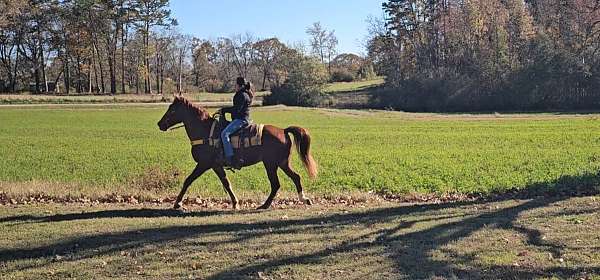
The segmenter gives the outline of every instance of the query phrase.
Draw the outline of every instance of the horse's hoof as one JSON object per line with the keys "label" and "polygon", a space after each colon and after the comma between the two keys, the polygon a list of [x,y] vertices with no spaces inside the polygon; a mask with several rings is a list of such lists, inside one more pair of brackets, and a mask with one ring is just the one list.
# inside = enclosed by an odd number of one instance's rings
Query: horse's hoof
{"label": "horse's hoof", "polygon": [[238,210],[239,208],[238,204],[236,203],[234,203],[233,202],[232,207],[234,210]]}
{"label": "horse's hoof", "polygon": [[263,205],[257,208],[257,210],[266,210],[270,208],[270,205],[265,205],[267,204]]}
{"label": "horse's hoof", "polygon": [[307,199],[303,202],[307,205],[313,205],[312,201],[309,199]]}
{"label": "horse's hoof", "polygon": [[174,210],[178,210],[182,209],[182,203],[175,203],[175,205],[173,207]]}

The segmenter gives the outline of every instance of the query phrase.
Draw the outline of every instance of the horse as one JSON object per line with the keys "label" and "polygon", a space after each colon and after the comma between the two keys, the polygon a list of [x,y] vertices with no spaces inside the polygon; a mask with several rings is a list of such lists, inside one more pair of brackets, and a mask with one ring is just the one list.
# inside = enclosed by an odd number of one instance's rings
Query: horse
{"label": "horse", "polygon": [[[311,200],[305,196],[303,189],[300,175],[291,166],[292,143],[296,146],[300,158],[311,180],[317,177],[318,166],[311,153],[311,137],[306,129],[297,126],[293,126],[283,129],[270,125],[265,125],[263,129],[261,145],[252,147],[244,148],[243,155],[243,167],[252,165],[262,162],[271,185],[271,191],[267,199],[258,209],[269,209],[280,187],[279,177],[277,172],[280,168],[294,183],[300,202],[308,205],[312,204]],[[205,108],[194,104],[182,96],[176,96],[163,116],[157,124],[160,130],[165,132],[182,122],[190,142],[208,138],[214,122],[219,121],[215,116],[211,116]],[[192,172],[185,180],[182,188],[175,202],[174,209],[181,209],[183,198],[191,184],[204,173],[211,169],[217,175],[230,198],[233,209],[238,209],[238,200],[227,177],[223,163],[218,160],[221,150],[207,144],[202,145],[192,145],[191,152],[196,165]],[[294,136],[294,141],[290,139],[290,134]]]}

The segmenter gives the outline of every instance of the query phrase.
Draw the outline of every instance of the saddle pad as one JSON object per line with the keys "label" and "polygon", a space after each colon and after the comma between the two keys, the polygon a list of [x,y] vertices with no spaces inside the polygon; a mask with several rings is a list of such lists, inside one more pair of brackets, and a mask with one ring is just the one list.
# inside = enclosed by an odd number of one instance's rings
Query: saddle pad
{"label": "saddle pad", "polygon": [[[252,124],[240,130],[230,137],[230,141],[234,149],[245,148],[262,145],[262,137],[264,125],[262,124]],[[220,137],[220,133],[216,133],[212,128],[211,131],[211,135],[217,138],[209,138],[209,145],[217,148],[221,148],[222,144]]]}

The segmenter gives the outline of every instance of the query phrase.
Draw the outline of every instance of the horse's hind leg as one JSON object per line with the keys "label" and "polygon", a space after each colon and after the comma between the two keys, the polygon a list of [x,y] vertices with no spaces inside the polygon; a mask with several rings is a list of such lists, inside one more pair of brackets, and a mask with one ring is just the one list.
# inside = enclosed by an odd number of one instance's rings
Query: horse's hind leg
{"label": "horse's hind leg", "polygon": [[186,179],[184,182],[182,189],[175,203],[174,208],[175,209],[180,209],[182,206],[182,202],[183,198],[189,187],[193,182],[205,172],[209,169],[209,168],[202,166],[199,163],[192,172]]}
{"label": "horse's hind leg", "polygon": [[280,187],[280,184],[279,179],[277,173],[277,169],[279,168],[276,164],[264,163],[268,178],[271,184],[271,192],[269,196],[262,206],[261,206],[257,209],[268,209],[271,205]]}
{"label": "horse's hind leg", "polygon": [[231,187],[231,184],[226,175],[226,174],[225,170],[221,167],[214,167],[213,170],[219,178],[223,186],[230,197],[233,209],[237,209],[238,205],[238,200]]}
{"label": "horse's hind leg", "polygon": [[280,167],[285,173],[288,177],[290,177],[294,184],[297,190],[298,196],[301,203],[304,203],[308,205],[312,205],[312,201],[310,199],[306,198],[304,194],[303,189],[301,182],[301,178],[299,174],[293,170],[292,166],[290,161],[285,161]]}

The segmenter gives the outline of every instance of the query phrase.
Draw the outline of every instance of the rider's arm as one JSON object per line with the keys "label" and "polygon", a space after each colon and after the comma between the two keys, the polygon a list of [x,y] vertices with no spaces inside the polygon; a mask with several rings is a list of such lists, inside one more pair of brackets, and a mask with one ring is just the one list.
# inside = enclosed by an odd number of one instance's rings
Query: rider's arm
{"label": "rider's arm", "polygon": [[232,111],[233,111],[235,107],[231,106],[233,107],[225,107],[221,109],[221,112],[224,113],[232,113]]}

